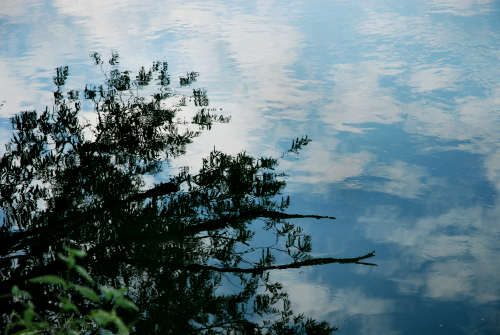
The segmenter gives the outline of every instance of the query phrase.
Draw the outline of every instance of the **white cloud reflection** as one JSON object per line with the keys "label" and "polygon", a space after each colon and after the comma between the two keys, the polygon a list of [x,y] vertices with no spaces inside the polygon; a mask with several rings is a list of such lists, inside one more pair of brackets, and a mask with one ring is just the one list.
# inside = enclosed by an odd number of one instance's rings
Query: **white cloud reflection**
{"label": "white cloud reflection", "polygon": [[35,6],[40,6],[40,2],[36,0],[28,0],[24,1],[12,0],[3,0],[0,9],[0,16],[8,16],[10,20],[14,20],[17,22],[22,21],[26,21],[29,19],[22,16],[25,14]]}
{"label": "white cloud reflection", "polygon": [[368,316],[379,315],[391,312],[394,308],[392,300],[373,296],[364,292],[360,287],[348,287],[339,289],[335,289],[328,285],[320,283],[310,278],[305,278],[304,274],[310,274],[310,271],[306,270],[302,271],[303,275],[297,275],[297,271],[284,270],[272,274],[272,278],[282,283],[289,295],[292,305],[293,310],[297,313],[303,313],[308,316],[321,320],[328,320],[332,325],[336,325],[344,320],[354,316]]}
{"label": "white cloud reflection", "polygon": [[[323,120],[336,130],[360,133],[370,128],[370,123],[391,124],[402,122],[405,130],[409,133],[460,142],[456,144],[426,149],[441,150],[457,149],[485,155],[484,166],[490,181],[499,189],[497,149],[500,142],[500,106],[498,81],[493,79],[496,68],[484,64],[492,64],[491,59],[498,58],[498,53],[486,51],[496,37],[495,33],[477,29],[466,30],[454,21],[441,22],[428,15],[404,15],[367,4],[364,9],[366,16],[357,26],[357,30],[373,42],[375,50],[367,55],[371,60],[333,66],[332,75],[334,79],[333,100],[321,114]],[[363,185],[371,189],[409,198],[415,198],[435,183],[420,167],[413,167],[413,171],[408,171],[409,165],[403,162],[393,162],[386,166],[361,171],[366,175],[387,178],[387,183]],[[428,13],[443,12],[463,16],[483,13],[491,7],[492,1],[445,1],[422,3],[421,10]],[[408,56],[404,53],[407,48],[419,48],[420,52]],[[463,62],[456,66],[456,61],[447,62],[457,57]],[[446,91],[445,95],[438,97],[437,91]],[[410,99],[399,94],[405,91]]]}
{"label": "white cloud reflection", "polygon": [[381,181],[375,181],[368,183],[364,189],[390,194],[404,198],[417,198],[437,183],[437,179],[430,177],[429,173],[423,168],[415,165],[411,165],[401,161],[396,161],[389,164],[377,164],[369,169],[367,173],[371,176],[384,179]]}
{"label": "white cloud reflection", "polygon": [[[66,56],[85,57],[89,50],[119,50],[125,67],[149,63],[158,56],[173,56],[176,69],[195,69],[201,72],[201,83],[221,99],[226,110],[234,116],[230,127],[218,127],[200,139],[181,165],[197,165],[198,157],[214,147],[231,153],[245,148],[251,152],[272,152],[279,138],[296,135],[296,125],[286,126],[282,123],[275,128],[267,120],[289,120],[307,122],[311,119],[305,106],[320,97],[302,88],[311,81],[297,79],[291,69],[300,59],[300,53],[306,42],[299,28],[288,22],[290,8],[280,8],[275,3],[259,2],[250,9],[223,2],[169,2],[168,6],[137,1],[78,1],[56,0],[54,4],[58,16],[52,21],[43,16],[34,22],[45,22],[28,41],[33,50],[29,58],[18,63],[25,74],[38,72],[37,78],[52,76],[50,69],[63,63]],[[389,11],[383,13],[367,8],[367,18],[357,27],[360,32],[375,39],[382,38],[371,55],[372,60],[333,65],[331,72],[333,79],[333,97],[328,105],[319,112],[321,120],[337,131],[363,132],[370,127],[369,123],[390,124],[403,121],[408,132],[454,139],[480,139],[486,133],[497,138],[498,121],[495,116],[498,109],[498,94],[492,93],[489,98],[465,97],[456,99],[458,114],[433,102],[423,105],[424,98],[415,103],[405,103],[397,96],[395,87],[381,84],[382,80],[389,78],[400,85],[407,86],[416,94],[425,95],[437,90],[455,90],[464,73],[453,67],[426,63],[423,58],[413,65],[399,53],[390,41],[400,41],[409,45],[421,43],[431,50],[447,51],[461,37],[454,35],[455,30],[441,24],[437,26],[426,16],[402,16]],[[376,157],[367,153],[340,153],[331,145],[324,144],[309,151],[303,165],[297,168],[300,182],[320,184],[339,182],[346,178],[371,173],[375,176],[393,179],[376,190],[406,197],[417,197],[425,186],[416,182],[426,179],[421,174],[413,175],[402,172],[404,163],[388,170],[399,173],[389,175],[381,169],[365,170]],[[434,2],[431,7],[467,9],[487,5],[488,1]],[[25,80],[15,89],[18,95],[28,84],[29,90],[40,92],[41,86]],[[8,11],[18,16],[24,15],[15,3],[8,2]],[[482,140],[469,150],[493,151],[491,144],[486,149]],[[13,91],[8,104],[19,105]],[[75,30],[80,34],[79,39],[67,39]],[[172,44],[182,59],[170,51]],[[287,11],[287,15],[277,15],[276,11]],[[14,109],[2,109],[11,116]],[[176,39],[175,33],[183,33],[182,38]],[[401,173],[409,178],[405,185]],[[16,76],[9,72],[9,80]],[[63,21],[70,16],[74,21]],[[411,187],[402,191],[411,181]]]}
{"label": "white cloud reflection", "polygon": [[466,299],[481,303],[497,301],[500,297],[500,260],[496,256],[498,252],[498,240],[500,236],[500,228],[497,223],[500,212],[499,204],[491,208],[476,207],[452,209],[437,217],[424,217],[412,222],[399,218],[397,208],[381,207],[359,220],[365,224],[366,236],[380,243],[390,243],[399,246],[402,261],[399,268],[393,268],[392,278],[398,283],[401,293],[411,293],[420,292],[424,295],[436,299],[453,300]]}
{"label": "white cloud reflection", "polygon": [[0,109],[0,117],[8,117],[13,115],[14,111],[17,111],[23,104],[25,98],[25,94],[28,93],[36,94],[36,91],[29,89],[27,91],[22,82],[15,74],[11,72],[7,64],[0,57],[0,78],[9,78],[0,80],[0,104],[4,104]]}
{"label": "white cloud reflection", "polygon": [[[340,152],[338,147],[341,143],[337,140],[331,139],[328,143],[313,141],[301,151],[299,160],[286,160],[281,163],[281,167],[286,171],[292,175],[290,188],[288,189],[293,191],[296,186],[302,188],[307,187],[308,191],[314,193],[325,193],[330,183],[334,183],[343,181],[347,178],[357,176],[363,173],[366,165],[374,158],[373,155],[367,152],[349,153],[344,153]],[[296,185],[296,183],[302,184],[300,186]]]}
{"label": "white cloud reflection", "polygon": [[400,104],[392,95],[390,89],[381,87],[379,83],[380,79],[383,75],[395,75],[403,71],[400,63],[393,63],[371,62],[372,61],[355,64],[345,64],[336,66],[332,73],[334,79],[333,100],[330,104],[326,106],[324,111],[320,113],[323,121],[340,131],[348,131],[360,133],[364,130],[361,124],[370,122],[382,124],[391,124],[402,120],[402,113],[400,108]]}
{"label": "white cloud reflection", "polygon": [[416,92],[421,93],[435,90],[439,89],[443,89],[447,90],[456,89],[456,83],[459,76],[459,71],[450,67],[443,66],[441,67],[429,68],[416,71],[412,73],[410,78],[408,81],[408,85],[412,87]]}
{"label": "white cloud reflection", "polygon": [[[196,70],[201,73],[198,85],[207,88],[210,98],[232,115],[231,127],[218,127],[197,141],[195,146],[191,146],[193,155],[184,158],[182,165],[199,165],[199,157],[214,148],[233,153],[245,149],[253,153],[272,152],[282,134],[295,134],[294,130],[282,124],[271,131],[270,119],[308,120],[305,105],[318,98],[316,94],[302,88],[311,81],[296,78],[292,67],[298,60],[305,39],[297,28],[288,22],[293,11],[289,6],[281,8],[270,2],[259,2],[246,9],[242,4],[219,1],[205,2],[197,1],[191,2],[171,1],[166,5],[155,2],[131,1],[78,1],[56,0],[51,7],[41,8],[30,17],[31,34],[23,36],[24,44],[29,45],[27,57],[16,60],[2,82],[9,92],[9,107],[2,110],[4,116],[19,112],[20,99],[46,95],[50,97],[46,87],[52,76],[53,68],[65,64],[68,58],[76,59],[70,64],[89,64],[88,53],[95,50],[107,55],[111,49],[120,52],[122,67],[134,69],[139,64],[150,64],[153,60],[167,58],[174,71]],[[90,79],[84,74],[70,68],[71,76],[68,85],[78,87],[88,80],[95,80],[95,72]],[[22,19],[26,13],[18,11],[14,2],[9,4],[8,12]],[[15,82],[16,75],[23,80],[16,86],[9,82]],[[0,62],[12,63],[12,59],[1,59]],[[11,34],[7,37],[14,40],[20,38]],[[43,100],[35,98],[33,102],[39,104]],[[32,92],[37,94],[26,94],[26,90]],[[279,15],[281,11],[288,15]]]}
{"label": "white cloud reflection", "polygon": [[443,13],[450,14],[458,16],[470,16],[488,12],[491,10],[492,0],[432,0],[431,5],[431,12],[436,13]]}

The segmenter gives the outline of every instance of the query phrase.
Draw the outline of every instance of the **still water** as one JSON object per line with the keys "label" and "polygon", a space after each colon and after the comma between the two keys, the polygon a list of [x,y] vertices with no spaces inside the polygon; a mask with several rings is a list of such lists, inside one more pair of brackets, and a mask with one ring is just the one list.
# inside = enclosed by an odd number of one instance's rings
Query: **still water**
{"label": "still water", "polygon": [[342,334],[497,334],[500,330],[500,204],[499,200],[500,180],[500,3],[494,0],[352,1],[95,1],[26,1],[2,0],[0,15],[0,143],[6,143],[11,135],[8,117],[21,110],[38,109],[51,103],[53,68],[68,64],[71,74],[68,85],[78,86],[99,77],[88,56],[93,50],[105,55],[117,50],[126,69],[166,59],[175,76],[194,70],[201,74],[196,85],[207,89],[211,102],[231,115],[231,122],[216,127],[195,140],[177,166],[200,167],[200,157],[214,148],[230,153],[281,154],[296,136],[308,135],[313,141],[296,157],[287,158],[280,166],[289,174],[287,191],[293,196],[290,212],[306,212],[337,217],[336,223],[302,220],[303,228],[313,236],[313,256],[353,257],[375,249],[377,267],[354,265],[333,265],[275,272],[271,275],[285,285],[295,310],[337,326]]}

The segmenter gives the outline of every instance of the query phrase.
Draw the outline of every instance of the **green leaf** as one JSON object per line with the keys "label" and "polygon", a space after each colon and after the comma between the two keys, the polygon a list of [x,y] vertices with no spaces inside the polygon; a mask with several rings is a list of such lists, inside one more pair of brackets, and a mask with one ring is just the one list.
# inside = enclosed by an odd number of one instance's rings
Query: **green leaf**
{"label": "green leaf", "polygon": [[73,311],[76,313],[80,314],[80,312],[76,306],[71,301],[67,300],[62,304],[61,309],[66,312]]}
{"label": "green leaf", "polygon": [[74,285],[73,288],[77,291],[83,296],[88,299],[96,303],[100,301],[100,299],[96,292],[92,289],[91,288],[79,285]]}
{"label": "green leaf", "polygon": [[19,291],[19,296],[27,300],[31,299],[32,298],[29,292],[22,290]]}
{"label": "green leaf", "polygon": [[36,314],[35,311],[31,308],[29,308],[24,311],[23,316],[24,321],[29,325],[31,325],[31,323]]}
{"label": "green leaf", "polygon": [[107,326],[108,324],[113,323],[118,329],[118,333],[121,335],[128,335],[130,332],[127,326],[123,322],[120,317],[118,317],[114,311],[108,312],[100,309],[91,311],[90,315],[93,320],[99,325],[103,327]]}
{"label": "green leaf", "polygon": [[74,249],[69,249],[68,251],[70,256],[75,256],[79,258],[82,258],[86,256],[86,252],[84,250]]}
{"label": "green leaf", "polygon": [[125,288],[121,289],[117,289],[110,287],[100,286],[99,288],[104,297],[107,301],[111,301],[112,300],[123,296],[126,291],[126,289]]}
{"label": "green leaf", "polygon": [[[13,297],[26,299],[27,300],[31,299],[31,296],[29,292],[19,289],[20,288],[16,285],[14,285],[11,290],[11,293]],[[6,297],[8,296],[7,294]]]}
{"label": "green leaf", "polygon": [[60,285],[64,287],[65,289],[67,286],[67,282],[63,279],[57,276],[53,275],[43,275],[45,276],[36,277],[29,280],[30,282],[37,283],[47,284]]}
{"label": "green leaf", "polygon": [[101,326],[105,326],[108,324],[113,322],[114,316],[112,313],[99,309],[100,310],[95,310],[91,311],[90,315],[93,320],[99,325]]}
{"label": "green leaf", "polygon": [[67,267],[70,269],[74,267],[76,263],[74,256],[70,255],[68,257],[63,255],[64,254],[58,253],[57,255],[59,259],[66,263]]}
{"label": "green leaf", "polygon": [[104,299],[107,301],[109,301],[113,299],[114,295],[112,290],[111,289],[104,286],[99,286],[99,288],[101,292],[104,296]]}
{"label": "green leaf", "polygon": [[90,276],[86,270],[81,266],[76,264],[75,269],[80,275],[81,276],[88,281],[88,282],[93,284],[94,282],[94,281]]}
{"label": "green leaf", "polygon": [[123,297],[118,297],[115,302],[116,306],[118,306],[125,309],[139,311],[139,308],[131,301]]}
{"label": "green leaf", "polygon": [[19,295],[19,291],[20,291],[18,286],[16,285],[14,285],[11,290],[11,292],[13,296],[17,296]]}
{"label": "green leaf", "polygon": [[118,329],[120,335],[127,335],[129,334],[129,330],[128,328],[119,317],[116,317],[114,321],[114,322]]}

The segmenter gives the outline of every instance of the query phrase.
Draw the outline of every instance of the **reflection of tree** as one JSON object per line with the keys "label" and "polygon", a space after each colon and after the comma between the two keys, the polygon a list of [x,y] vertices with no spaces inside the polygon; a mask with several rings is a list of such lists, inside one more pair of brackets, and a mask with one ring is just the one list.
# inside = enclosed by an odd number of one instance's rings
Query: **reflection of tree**
{"label": "reflection of tree", "polygon": [[[0,202],[4,215],[0,240],[2,292],[30,277],[50,272],[58,272],[54,254],[65,244],[86,248],[89,257],[86,265],[97,282],[129,287],[129,295],[142,311],[140,315],[130,316],[135,322],[134,330],[141,333],[262,333],[329,333],[332,329],[328,325],[294,314],[282,285],[269,279],[269,270],[332,263],[363,263],[372,253],[360,257],[343,259],[310,257],[311,239],[299,227],[288,220],[297,218],[332,219],[327,217],[284,213],[290,200],[280,196],[285,184],[282,173],[275,171],[278,160],[268,157],[256,158],[244,153],[233,156],[214,150],[203,162],[201,170],[193,175],[186,167],[152,187],[145,187],[144,177],[170,171],[169,162],[185,152],[185,145],[215,122],[227,122],[227,118],[209,108],[205,90],[194,89],[191,97],[182,96],[171,90],[167,62],[155,62],[149,70],[142,67],[134,78],[130,72],[118,70],[118,54],[112,54],[104,85],[85,87],[83,101],[77,91],[62,92],[68,73],[68,67],[58,68],[54,80],[56,86],[54,107],[41,113],[24,112],[11,119],[15,132],[0,163]],[[263,247],[255,246],[256,227],[261,227],[276,238],[274,244]],[[96,123],[84,124],[78,116],[89,106],[96,112]],[[189,123],[179,118],[183,107],[197,110]],[[180,79],[180,87],[192,84],[198,75],[193,72]],[[309,139],[294,141],[291,151],[296,151]],[[92,54],[95,63],[104,68],[105,64],[98,54]],[[43,307],[49,313],[54,308],[48,300]],[[277,264],[285,255],[290,262]],[[14,307],[3,304],[3,313]]]}

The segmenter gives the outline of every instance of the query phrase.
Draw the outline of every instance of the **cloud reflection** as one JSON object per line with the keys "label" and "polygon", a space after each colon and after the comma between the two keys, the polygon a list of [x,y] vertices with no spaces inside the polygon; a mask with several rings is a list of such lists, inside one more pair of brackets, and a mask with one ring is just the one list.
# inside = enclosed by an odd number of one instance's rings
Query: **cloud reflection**
{"label": "cloud reflection", "polygon": [[[260,151],[261,141],[256,141],[259,131],[271,127],[266,117],[281,118],[275,114],[277,109],[283,110],[283,116],[291,120],[307,120],[306,105],[318,97],[314,93],[303,89],[304,85],[311,84],[310,80],[298,79],[293,70],[293,66],[299,59],[304,37],[296,27],[288,22],[291,12],[289,6],[278,9],[272,4],[261,2],[247,8],[243,4],[214,1],[210,2],[194,2],[170,1],[167,6],[154,2],[130,1],[75,1],[57,0],[41,14],[40,19],[31,20],[32,25],[43,22],[44,26],[36,30],[39,34],[24,36],[30,57],[16,61],[15,66],[23,71],[23,88],[33,84],[33,72],[46,85],[50,87],[51,69],[67,62],[68,55],[88,65],[88,51],[98,51],[105,55],[112,49],[120,52],[123,67],[133,69],[139,64],[149,64],[152,60],[166,57],[176,71],[196,70],[201,73],[199,84],[207,88],[210,96],[232,114],[231,133],[219,132],[210,133],[212,145],[206,145],[208,138],[199,142],[203,147],[202,151],[207,152],[215,145],[221,150],[234,151],[234,146],[254,152]],[[266,142],[270,144],[280,139],[280,133],[266,131]],[[46,94],[46,88],[42,85],[33,88],[40,95]],[[13,108],[8,110],[9,116],[17,111],[18,101],[12,101]],[[293,132],[282,127],[280,131],[287,133]],[[79,77],[81,83],[90,79]],[[279,11],[285,12],[289,15],[279,15]],[[12,79],[15,75],[9,74],[7,78]],[[76,34],[78,38],[67,38]],[[37,71],[44,68],[43,74]]]}
{"label": "cloud reflection", "polygon": [[[408,164],[402,161],[396,161],[390,164],[378,164],[366,171],[373,177],[378,177],[373,181],[368,183],[364,189],[374,191],[390,194],[403,198],[417,198],[422,195],[425,191],[429,191],[431,187],[437,183],[436,178],[432,178],[423,167]],[[382,177],[382,181],[377,180]]]}
{"label": "cloud reflection", "polygon": [[496,302],[500,297],[500,261],[496,256],[499,250],[497,241],[500,236],[500,227],[496,224],[500,213],[500,208],[498,204],[492,208],[474,207],[452,209],[437,217],[424,217],[413,222],[402,219],[396,214],[398,209],[378,207],[376,211],[360,219],[365,225],[366,236],[380,243],[390,243],[399,246],[401,257],[410,262],[410,267],[404,266],[394,269],[393,278],[399,285],[401,292],[408,293],[419,291],[430,298],[449,300],[469,299],[479,303]]}
{"label": "cloud reflection", "polygon": [[374,158],[373,155],[367,152],[349,153],[343,153],[339,151],[340,141],[331,140],[328,142],[312,142],[301,152],[299,160],[285,160],[281,165],[287,172],[293,175],[291,189],[299,186],[294,183],[302,184],[303,188],[306,184],[308,189],[314,193],[323,193],[327,192],[329,184],[343,181],[347,178],[360,175],[363,171],[368,163]]}
{"label": "cloud reflection", "polygon": [[320,113],[323,121],[340,131],[348,131],[359,133],[363,131],[362,123],[368,123],[391,124],[402,120],[402,115],[399,102],[391,95],[391,89],[381,87],[379,83],[381,77],[385,75],[390,76],[398,74],[402,71],[400,63],[364,62],[357,64],[348,64],[338,65],[332,73],[334,78],[333,101],[325,107],[324,111]]}
{"label": "cloud reflection", "polygon": [[[343,320],[355,316],[361,316],[363,317],[388,313],[394,309],[393,301],[370,295],[366,293],[359,287],[348,287],[339,289],[335,289],[328,285],[322,284],[311,278],[304,278],[304,276],[297,276],[296,271],[281,271],[271,275],[277,280],[283,283],[289,293],[290,299],[295,310],[300,313],[310,315],[315,318],[328,320],[334,325]],[[310,271],[305,270],[305,273],[310,274]]]}
{"label": "cloud reflection", "polygon": [[432,0],[431,5],[431,11],[434,13],[443,13],[450,14],[458,16],[470,16],[488,12],[491,10],[492,0]]}
{"label": "cloud reflection", "polygon": [[413,73],[412,74],[407,84],[412,87],[415,92],[421,93],[435,90],[439,89],[443,89],[447,90],[456,89],[456,82],[459,76],[458,70],[446,66],[442,66],[444,67],[431,68],[419,70]]}

